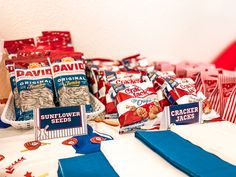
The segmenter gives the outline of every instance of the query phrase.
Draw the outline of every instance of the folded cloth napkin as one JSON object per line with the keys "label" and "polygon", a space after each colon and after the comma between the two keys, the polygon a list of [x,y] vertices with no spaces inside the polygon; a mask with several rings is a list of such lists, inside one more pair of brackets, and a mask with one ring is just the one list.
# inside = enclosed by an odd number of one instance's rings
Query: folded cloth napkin
{"label": "folded cloth napkin", "polygon": [[137,131],[134,136],[137,138],[150,148],[160,155],[170,163],[190,176],[194,176],[194,177],[198,176],[211,177],[221,177],[225,176],[230,177],[236,177],[236,166],[233,165],[221,159],[217,156],[200,148],[200,147],[193,144],[172,131],[166,130],[168,131],[159,131],[151,132]]}
{"label": "folded cloth napkin", "polygon": [[85,155],[70,158],[62,159],[59,160],[58,175],[58,177],[117,177],[118,175],[109,163],[105,156],[100,152],[96,152],[98,153],[93,153]]}
{"label": "folded cloth napkin", "polygon": [[7,128],[11,126],[11,125],[3,123],[1,120],[1,116],[0,118],[0,128]]}
{"label": "folded cloth napkin", "polygon": [[226,121],[222,121],[220,122],[209,123],[203,124],[195,124],[183,125],[173,126],[171,127],[171,131],[177,133],[177,134],[191,142],[191,143],[201,147],[203,149],[216,155],[222,159],[232,164],[236,165],[236,153],[235,149],[236,145],[235,137],[236,133],[236,124]]}
{"label": "folded cloth napkin", "polygon": [[96,137],[101,137],[105,139],[103,140],[113,140],[113,138],[109,135],[97,132],[98,131],[93,130],[93,128],[92,127],[88,125],[88,133],[87,135],[77,136],[73,138],[76,138],[78,141],[78,143],[72,147],[76,150],[76,153],[83,154],[87,154],[97,152],[101,151],[100,150],[100,143],[95,143],[91,142],[91,138]]}

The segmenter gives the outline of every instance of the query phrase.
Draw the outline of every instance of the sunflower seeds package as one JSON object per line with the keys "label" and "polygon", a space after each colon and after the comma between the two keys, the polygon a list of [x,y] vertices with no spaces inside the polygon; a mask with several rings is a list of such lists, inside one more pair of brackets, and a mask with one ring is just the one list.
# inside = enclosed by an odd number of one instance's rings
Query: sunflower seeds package
{"label": "sunflower seeds package", "polygon": [[77,53],[73,52],[67,52],[63,53],[61,52],[59,53],[51,53],[50,58],[51,66],[53,74],[53,78],[55,86],[56,94],[57,98],[59,102],[60,106],[68,106],[85,105],[86,107],[86,112],[92,112],[92,107],[90,103],[90,98],[88,86],[88,83],[85,71],[85,66],[83,58],[82,59],[83,54],[78,52]]}
{"label": "sunflower seeds package", "polygon": [[14,64],[12,60],[6,60],[5,65],[6,63],[6,67],[9,73],[11,87],[14,98],[14,106],[16,117],[16,121],[21,119],[20,116],[21,116],[20,101],[20,96],[19,96],[16,84],[15,71],[15,69]]}
{"label": "sunflower seeds package", "polygon": [[27,58],[15,61],[15,71],[16,81],[18,92],[20,96],[20,106],[22,114],[22,120],[28,120],[33,118],[33,110],[36,108],[42,108],[53,107],[55,106],[54,101],[54,93],[52,75],[51,69],[46,58],[44,57],[38,57],[36,58]]}

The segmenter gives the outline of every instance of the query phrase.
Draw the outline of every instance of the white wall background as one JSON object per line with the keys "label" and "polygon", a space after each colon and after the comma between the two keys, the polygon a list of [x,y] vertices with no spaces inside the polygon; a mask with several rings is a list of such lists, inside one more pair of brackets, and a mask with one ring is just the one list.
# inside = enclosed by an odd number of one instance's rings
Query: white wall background
{"label": "white wall background", "polygon": [[82,51],[89,57],[96,57],[119,58],[139,52],[146,56],[151,60],[168,60],[174,62],[182,60],[206,61],[210,61],[225,47],[231,42],[236,39],[236,0],[0,0],[0,37],[7,39],[12,39],[38,36],[42,30],[70,30],[72,34],[74,44],[78,50]]}

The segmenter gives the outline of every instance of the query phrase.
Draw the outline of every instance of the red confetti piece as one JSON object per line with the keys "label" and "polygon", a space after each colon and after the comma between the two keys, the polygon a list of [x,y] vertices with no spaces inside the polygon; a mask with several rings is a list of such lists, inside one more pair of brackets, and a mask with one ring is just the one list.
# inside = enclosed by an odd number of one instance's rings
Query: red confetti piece
{"label": "red confetti piece", "polygon": [[77,144],[78,142],[79,141],[75,138],[70,138],[68,139],[63,141],[62,144],[65,145],[73,146]]}
{"label": "red confetti piece", "polygon": [[4,160],[6,158],[4,156],[0,154],[0,161]]}
{"label": "red confetti piece", "polygon": [[102,140],[103,141],[104,141],[107,139],[99,136],[94,136],[96,137],[92,137],[90,140],[90,142],[91,142],[95,144],[100,144]]}

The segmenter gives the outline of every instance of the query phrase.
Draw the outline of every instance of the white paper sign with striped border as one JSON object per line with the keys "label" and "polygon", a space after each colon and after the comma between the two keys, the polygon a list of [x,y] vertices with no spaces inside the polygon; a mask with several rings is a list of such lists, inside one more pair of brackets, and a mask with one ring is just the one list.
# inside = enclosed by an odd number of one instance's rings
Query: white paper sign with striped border
{"label": "white paper sign with striped border", "polygon": [[83,135],[87,134],[87,123],[85,107],[84,105],[82,106],[77,106],[61,107],[47,108],[35,109],[34,114],[34,124],[35,140],[43,140],[57,138],[74,136]]}
{"label": "white paper sign with striped border", "polygon": [[165,107],[161,121],[160,130],[164,130],[171,129],[169,128],[173,125],[184,125],[198,123],[202,123],[202,102],[193,102],[195,103],[190,103],[178,105],[173,105]]}

